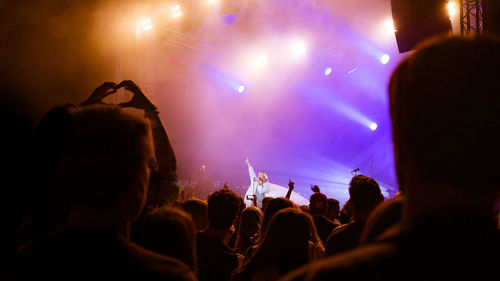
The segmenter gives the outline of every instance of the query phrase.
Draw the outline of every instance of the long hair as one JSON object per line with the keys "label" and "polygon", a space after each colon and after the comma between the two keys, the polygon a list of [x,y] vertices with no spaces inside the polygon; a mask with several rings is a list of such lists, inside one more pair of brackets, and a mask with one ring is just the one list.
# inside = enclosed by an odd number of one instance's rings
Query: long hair
{"label": "long hair", "polygon": [[289,271],[302,265],[309,261],[309,242],[314,239],[314,227],[312,219],[309,215],[296,208],[286,208],[276,213],[271,220],[267,230],[264,234],[262,242],[250,259],[244,264],[240,270],[235,273],[234,280],[244,280],[251,279],[253,274],[258,270],[267,268],[277,270],[280,274],[284,274]]}
{"label": "long hair", "polygon": [[248,248],[256,244],[261,234],[261,230],[262,212],[256,207],[252,206],[244,209],[240,215],[238,231],[236,240],[236,244],[235,248],[239,253],[244,254]]}

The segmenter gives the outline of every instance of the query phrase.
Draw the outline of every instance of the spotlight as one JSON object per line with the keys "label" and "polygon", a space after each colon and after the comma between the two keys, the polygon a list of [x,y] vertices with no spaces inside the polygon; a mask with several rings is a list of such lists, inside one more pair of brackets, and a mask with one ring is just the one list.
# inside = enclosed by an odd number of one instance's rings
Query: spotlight
{"label": "spotlight", "polygon": [[245,86],[244,85],[240,85],[238,88],[238,92],[240,93],[244,93],[245,89]]}
{"label": "spotlight", "polygon": [[136,33],[139,34],[143,32],[144,31],[148,31],[152,29],[153,28],[152,23],[150,18],[145,18],[141,20],[140,20],[138,24],[136,26]]}
{"label": "spotlight", "polygon": [[329,76],[332,72],[332,68],[331,67],[327,67],[324,71],[324,75],[327,76]]}
{"label": "spotlight", "polygon": [[449,1],[451,2],[448,2],[447,7],[448,8],[448,12],[450,16],[451,17],[455,16],[457,13],[457,9],[456,4],[457,3]]}
{"label": "spotlight", "polygon": [[268,65],[268,61],[267,56],[264,54],[259,54],[254,58],[253,63],[252,63],[255,69],[261,69]]}
{"label": "spotlight", "polygon": [[383,22],[384,30],[389,34],[393,34],[398,30],[395,29],[394,22],[392,18],[390,18]]}
{"label": "spotlight", "polygon": [[376,130],[378,126],[377,123],[373,123],[375,122],[371,123],[370,128],[373,132],[374,131]]}
{"label": "spotlight", "polygon": [[390,60],[390,56],[386,54],[382,55],[380,58],[380,62],[383,64],[387,64]]}
{"label": "spotlight", "polygon": [[182,16],[182,12],[180,6],[178,5],[176,5],[170,9],[172,13],[172,15],[174,18],[178,18],[178,17]]}
{"label": "spotlight", "polygon": [[302,41],[296,41],[292,43],[291,48],[292,53],[296,56],[300,56],[304,55],[307,51],[306,44]]}

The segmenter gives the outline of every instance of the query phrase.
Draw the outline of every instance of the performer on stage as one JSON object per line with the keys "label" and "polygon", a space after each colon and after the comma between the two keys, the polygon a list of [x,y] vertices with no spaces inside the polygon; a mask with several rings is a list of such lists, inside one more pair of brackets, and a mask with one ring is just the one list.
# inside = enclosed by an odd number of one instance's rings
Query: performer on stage
{"label": "performer on stage", "polygon": [[[270,183],[267,174],[261,171],[257,176],[247,157],[246,162],[248,166],[250,179],[251,183],[245,195],[244,201],[247,207],[256,205],[258,208],[262,209],[262,200],[266,197],[285,197],[289,189],[275,184]],[[309,201],[305,198],[293,191],[289,199],[296,203],[298,205],[308,205]]]}

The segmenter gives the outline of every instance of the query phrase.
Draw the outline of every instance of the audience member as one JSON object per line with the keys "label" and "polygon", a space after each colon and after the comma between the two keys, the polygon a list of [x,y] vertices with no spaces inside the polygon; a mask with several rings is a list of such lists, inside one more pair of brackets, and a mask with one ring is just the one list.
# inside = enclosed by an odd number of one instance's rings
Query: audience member
{"label": "audience member", "polygon": [[402,196],[398,193],[395,197],[384,202],[379,205],[370,215],[367,220],[361,235],[359,245],[369,243],[377,239],[377,236],[400,222],[402,214],[402,208],[403,200]]}
{"label": "audience member", "polygon": [[97,277],[105,279],[148,279],[195,280],[195,276],[188,266],[176,259],[147,250],[129,241],[131,223],[137,218],[144,208],[150,179],[150,165],[155,158],[150,126],[146,120],[126,113],[117,106],[93,106],[72,110],[70,129],[55,169],[54,182],[58,190],[65,190],[68,195],[68,225],[24,251],[19,264],[20,279],[57,279],[93,279]]}
{"label": "audience member", "polygon": [[262,201],[262,213],[264,213],[269,203],[273,198],[274,197],[265,197]]}
{"label": "audience member", "polygon": [[342,208],[340,212],[339,219],[341,225],[346,224],[350,222],[352,217],[351,201],[349,200],[347,201],[346,201]]}
{"label": "audience member", "polygon": [[319,186],[315,186],[311,189],[314,193],[310,196],[310,214],[311,214],[319,236],[323,244],[325,244],[328,237],[333,229],[340,225],[340,224],[334,222],[327,218],[326,217],[328,210],[328,200],[326,196],[320,192]]}
{"label": "audience member", "polygon": [[131,240],[141,246],[152,251],[176,258],[190,266],[192,270],[196,272],[196,265],[195,228],[190,215],[179,209],[173,207],[165,206],[144,214],[132,225],[131,234]]}
{"label": "audience member", "polygon": [[263,214],[257,207],[253,206],[244,209],[240,216],[239,221],[239,225],[237,233],[236,243],[235,250],[244,256],[248,249],[249,248],[256,245],[260,238],[261,232],[261,225]]}
{"label": "audience member", "polygon": [[337,200],[333,198],[329,198],[327,199],[328,207],[328,212],[326,216],[329,219],[334,222],[336,222],[340,225],[339,219],[340,217],[340,202]]}
{"label": "audience member", "polygon": [[307,214],[294,207],[280,210],[273,216],[261,243],[255,251],[255,254],[238,270],[234,273],[233,280],[275,280],[287,272],[314,259],[318,258],[318,254],[311,258],[311,251],[315,251],[316,247],[312,241],[316,240],[320,243],[315,230],[311,217]]}
{"label": "audience member", "polygon": [[403,216],[400,224],[381,235],[379,239],[357,249],[300,268],[281,280],[367,280],[375,278],[386,280],[488,280],[498,275],[500,244],[499,231],[492,216],[492,209],[500,188],[494,177],[500,169],[500,147],[498,143],[497,133],[500,129],[499,105],[500,101],[500,40],[485,36],[470,37],[449,37],[436,39],[426,42],[401,62],[392,75],[389,87],[390,111],[392,124],[396,170],[403,195]]}
{"label": "audience member", "polygon": [[230,189],[221,189],[210,195],[208,201],[208,216],[209,224],[208,229],[197,234],[198,277],[200,281],[209,280],[230,280],[232,271],[238,267],[240,258],[236,251],[227,245],[234,231],[234,225],[237,220],[237,215],[241,208],[240,197]]}
{"label": "audience member", "polygon": [[184,211],[190,214],[192,218],[197,232],[203,231],[208,227],[207,202],[203,201],[199,199],[194,198],[188,200],[183,203],[182,207]]}
{"label": "audience member", "polygon": [[290,200],[284,197],[279,197],[277,198],[273,198],[269,203],[263,215],[262,226],[262,232],[263,234],[266,230],[267,226],[269,222],[272,218],[275,213],[282,209],[290,207],[296,207],[296,205]]}
{"label": "audience member", "polygon": [[378,204],[380,204],[384,199],[377,182],[372,178],[362,175],[356,175],[351,179],[349,190],[352,214],[351,221],[334,229],[328,238],[326,245],[325,253],[327,256],[339,253],[357,247],[359,243],[362,231],[368,217]]}

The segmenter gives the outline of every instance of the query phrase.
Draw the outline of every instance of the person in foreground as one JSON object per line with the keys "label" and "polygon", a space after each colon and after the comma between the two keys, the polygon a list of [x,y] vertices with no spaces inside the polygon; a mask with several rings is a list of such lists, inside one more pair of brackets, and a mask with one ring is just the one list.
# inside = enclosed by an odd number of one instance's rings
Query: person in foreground
{"label": "person in foreground", "polygon": [[196,280],[195,274],[187,265],[176,259],[147,250],[129,240],[131,224],[143,210],[146,203],[151,173],[150,166],[155,159],[151,128],[147,120],[127,113],[117,106],[94,105],[71,109],[68,133],[55,169],[54,183],[60,192],[65,192],[64,198],[68,198],[68,222],[53,234],[41,239],[22,253],[18,267],[18,279],[25,280],[90,280],[94,279],[187,280]]}
{"label": "person in foreground", "polygon": [[399,65],[392,75],[389,87],[389,94],[396,168],[400,187],[403,193],[403,217],[401,223],[385,231],[373,242],[358,248],[299,268],[287,275],[281,280],[414,280],[488,280],[497,275],[500,262],[500,236],[493,217],[492,209],[500,187],[495,177],[500,169],[500,147],[496,136],[500,128],[500,42],[496,38],[482,37],[451,37],[435,39],[422,45]]}

